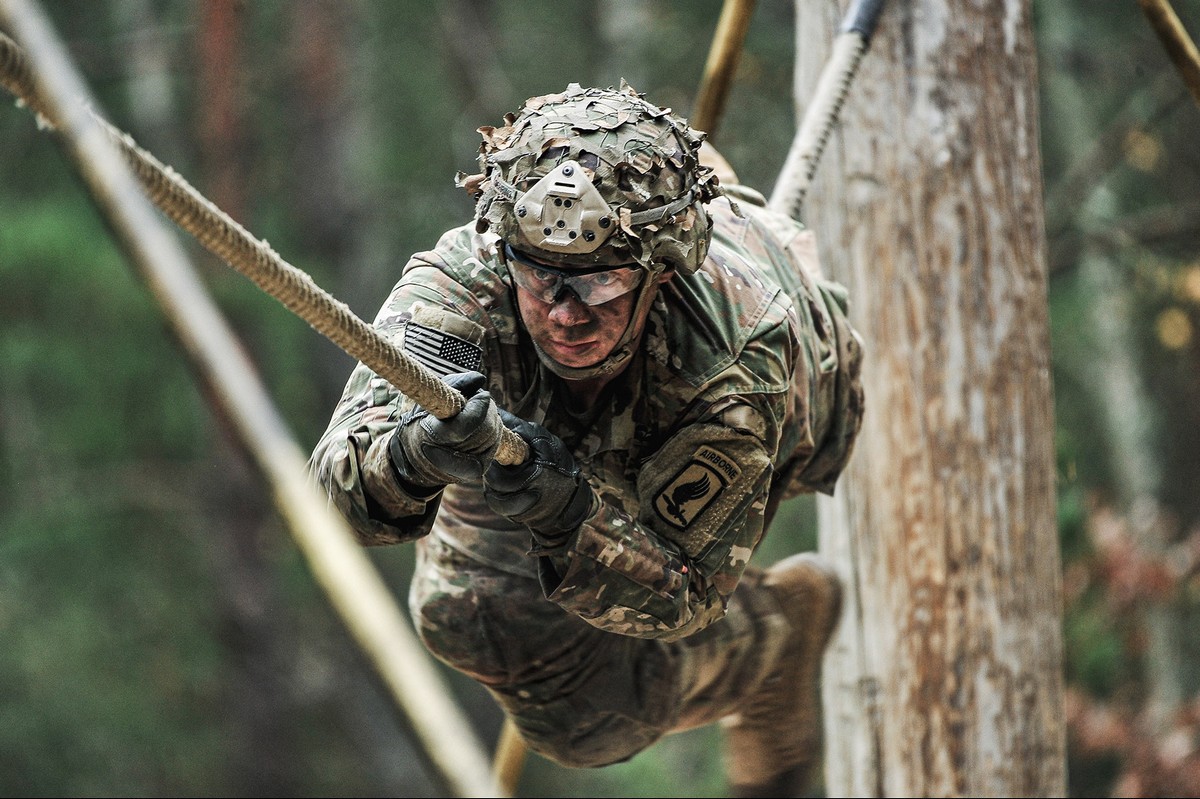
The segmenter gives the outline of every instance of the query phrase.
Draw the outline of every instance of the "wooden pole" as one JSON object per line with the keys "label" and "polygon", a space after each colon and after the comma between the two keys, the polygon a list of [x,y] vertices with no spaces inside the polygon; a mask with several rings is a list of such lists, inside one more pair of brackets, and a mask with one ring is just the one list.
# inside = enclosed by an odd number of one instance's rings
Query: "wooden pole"
{"label": "wooden pole", "polygon": [[454,796],[475,797],[506,796],[494,783],[482,748],[470,725],[448,696],[449,692],[374,567],[346,525],[308,480],[306,461],[229,328],[215,308],[175,238],[152,209],[107,132],[86,109],[87,91],[40,11],[28,0],[0,0],[0,18],[21,38],[34,58],[39,111],[54,120],[60,139],[121,246],[147,282],[178,338],[244,447],[275,493],[275,500],[318,583],[382,679],[415,734],[420,755],[432,768],[433,779]]}
{"label": "wooden pole", "polygon": [[755,0],[725,0],[710,49],[697,99],[695,109],[689,123],[693,128],[706,132],[710,141],[715,135],[718,123],[723,112],[731,83],[739,62],[746,34],[755,4]]}
{"label": "wooden pole", "polygon": [[493,775],[498,785],[509,795],[515,795],[528,751],[527,745],[511,718],[506,717],[501,731],[493,761]]}
{"label": "wooden pole", "polygon": [[[864,338],[864,420],[852,457],[833,497],[817,497],[819,547],[846,577],[846,613],[825,658],[823,686],[827,796],[1066,796],[1066,730],[1064,720],[1061,570],[1055,507],[1054,421],[1038,123],[1037,53],[1029,3],[979,3],[972,0],[912,0],[890,4],[836,135],[837,160],[814,187],[806,222],[816,235],[826,273],[849,289],[851,321]],[[838,0],[796,0],[798,30],[807,32],[799,75],[813,81],[831,45]],[[808,82],[797,85],[798,97],[810,96]]]}
{"label": "wooden pole", "polygon": [[1190,37],[1168,0],[1139,0],[1139,4],[1171,58],[1196,103],[1200,106],[1200,52],[1194,42]]}

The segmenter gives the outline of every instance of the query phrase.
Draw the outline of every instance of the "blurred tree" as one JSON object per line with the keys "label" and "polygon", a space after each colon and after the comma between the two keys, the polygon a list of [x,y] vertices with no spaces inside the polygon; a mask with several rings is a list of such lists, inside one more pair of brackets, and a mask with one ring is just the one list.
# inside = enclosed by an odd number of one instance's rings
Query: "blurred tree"
{"label": "blurred tree", "polygon": [[[1074,792],[1148,796],[1188,795],[1200,790],[1200,755],[1197,750],[1195,642],[1197,541],[1196,481],[1200,479],[1196,426],[1196,372],[1186,364],[1197,350],[1190,334],[1192,302],[1185,287],[1190,261],[1199,244],[1194,193],[1198,172],[1194,141],[1199,112],[1149,26],[1133,5],[1104,15],[1085,2],[1042,3],[1039,20],[1045,61],[1059,68],[1046,70],[1045,97],[1057,120],[1044,131],[1048,176],[1047,219],[1054,246],[1056,368],[1060,379],[1060,457],[1069,469],[1063,491],[1077,510],[1065,533],[1072,550],[1067,569],[1067,665]],[[1177,3],[1186,19],[1199,20],[1200,4]],[[1093,32],[1088,43],[1077,40],[1080,25]]]}

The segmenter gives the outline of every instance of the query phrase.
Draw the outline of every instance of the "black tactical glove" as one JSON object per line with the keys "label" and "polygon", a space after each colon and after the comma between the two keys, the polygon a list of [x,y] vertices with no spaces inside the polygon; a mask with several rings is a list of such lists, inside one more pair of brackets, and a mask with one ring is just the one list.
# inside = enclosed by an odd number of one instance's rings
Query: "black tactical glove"
{"label": "black tactical glove", "polygon": [[592,510],[595,493],[582,475],[573,457],[562,440],[541,425],[523,420],[502,409],[498,411],[504,424],[528,443],[530,453],[522,464],[504,465],[494,461],[484,474],[484,492],[487,503],[493,511],[529,528],[536,542],[544,547],[552,548],[562,544],[570,533],[579,528]]}
{"label": "black tactical glove", "polygon": [[415,496],[431,496],[446,485],[479,478],[497,450],[503,428],[496,406],[489,393],[483,389],[485,378],[479,371],[452,374],[444,378],[445,383],[461,392],[468,399],[461,411],[450,419],[440,420],[424,409],[418,408],[403,415],[389,443],[389,452],[395,472],[403,487]]}

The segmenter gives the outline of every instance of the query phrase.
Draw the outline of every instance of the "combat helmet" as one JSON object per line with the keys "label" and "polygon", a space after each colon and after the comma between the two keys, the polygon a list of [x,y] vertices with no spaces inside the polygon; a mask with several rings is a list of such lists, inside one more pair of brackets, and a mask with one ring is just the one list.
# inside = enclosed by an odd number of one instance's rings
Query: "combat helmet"
{"label": "combat helmet", "polygon": [[[458,176],[458,184],[476,196],[476,228],[481,233],[489,230],[514,249],[534,254],[539,260],[569,268],[638,264],[646,272],[633,317],[651,297],[655,279],[669,268],[687,276],[699,269],[706,256],[711,235],[705,204],[721,192],[711,169],[699,163],[699,150],[705,137],[668,109],[655,106],[623,81],[619,89],[584,88],[572,82],[564,92],[530,98],[516,115],[508,114],[502,127],[481,126],[480,174]],[[565,367],[540,353],[544,363],[559,375],[573,380],[611,372],[628,359],[633,331],[629,329],[603,363],[583,369]]]}

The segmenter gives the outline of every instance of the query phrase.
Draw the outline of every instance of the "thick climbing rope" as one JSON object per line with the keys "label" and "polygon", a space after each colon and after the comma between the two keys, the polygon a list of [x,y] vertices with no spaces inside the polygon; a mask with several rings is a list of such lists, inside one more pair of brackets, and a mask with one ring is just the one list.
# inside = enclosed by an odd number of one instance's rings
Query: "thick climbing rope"
{"label": "thick climbing rope", "polygon": [[777,183],[768,203],[769,208],[801,221],[804,202],[821,156],[835,125],[859,65],[867,50],[883,5],[883,0],[855,0],[844,16],[829,59],[822,71],[811,101],[794,138]]}
{"label": "thick climbing rope", "polygon": [[[436,417],[445,419],[458,413],[465,401],[461,394],[441,381],[436,374],[403,352],[341,302],[319,287],[308,274],[286,262],[264,241],[258,240],[175,172],[137,145],[135,141],[89,109],[92,118],[116,143],[152,203],[205,248],[251,280],[343,350],[369,367]],[[33,76],[23,51],[12,39],[0,33],[0,83],[38,116],[40,125],[53,130],[57,123],[39,101]],[[523,440],[505,428],[495,460],[508,464],[523,462],[528,450]]]}

